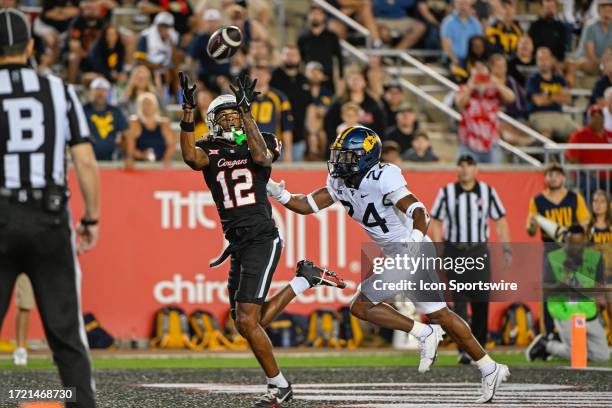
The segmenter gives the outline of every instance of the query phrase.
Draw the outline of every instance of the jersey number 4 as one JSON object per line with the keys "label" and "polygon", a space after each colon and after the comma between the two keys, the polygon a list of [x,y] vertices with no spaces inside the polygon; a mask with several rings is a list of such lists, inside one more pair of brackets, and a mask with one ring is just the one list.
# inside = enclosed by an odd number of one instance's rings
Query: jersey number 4
{"label": "jersey number 4", "polygon": [[[229,171],[223,171],[219,172],[216,178],[222,189],[224,199],[223,204],[225,209],[229,209],[254,204],[256,203],[255,194],[253,191],[247,192],[253,188],[253,174],[248,168],[240,168]],[[226,173],[230,173],[229,178],[234,182],[233,187],[233,192],[234,200],[230,195],[230,188],[226,179]]]}
{"label": "jersey number 4", "polygon": [[[384,234],[390,231],[386,225],[386,220],[379,215],[374,204],[372,203],[368,203],[361,222],[364,226],[372,228],[379,225]],[[351,203],[344,200],[339,200],[342,204],[347,210],[349,216],[352,217],[354,213],[354,209]]]}

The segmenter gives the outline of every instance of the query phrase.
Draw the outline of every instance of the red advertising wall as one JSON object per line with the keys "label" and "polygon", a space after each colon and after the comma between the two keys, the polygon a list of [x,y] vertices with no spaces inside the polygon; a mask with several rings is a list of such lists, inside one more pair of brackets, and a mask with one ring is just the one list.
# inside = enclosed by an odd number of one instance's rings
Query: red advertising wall
{"label": "red advertising wall", "polygon": [[[205,188],[201,174],[187,170],[166,169],[126,171],[117,169],[102,169],[101,174],[102,207],[100,243],[93,251],[80,257],[83,279],[82,296],[83,312],[91,311],[115,337],[149,337],[154,311],[167,304],[178,304],[188,312],[200,307],[224,317],[228,309],[226,282],[229,260],[217,268],[209,268],[208,263],[222,252],[224,245],[220,224],[210,192]],[[367,241],[367,237],[357,224],[347,217],[340,204],[313,216],[300,216],[273,202],[274,217],[284,238],[285,245],[279,266],[274,276],[273,290],[285,284],[293,275],[296,262],[306,257],[341,273],[348,281],[348,288],[343,291],[323,287],[308,291],[289,306],[290,312],[307,313],[318,307],[335,307],[349,302],[359,281],[360,271],[360,244]],[[524,230],[529,198],[541,190],[543,183],[542,174],[535,172],[483,172],[478,177],[496,187],[507,210],[513,242],[530,242]],[[410,189],[430,208],[438,189],[456,178],[453,171],[407,172],[405,176]],[[272,175],[275,180],[284,179],[290,192],[308,192],[325,185],[326,170],[275,170]],[[73,193],[71,204],[76,220],[82,213],[82,204],[74,174],[70,175],[70,183]],[[12,337],[14,332],[14,305],[10,306],[0,337]],[[502,308],[498,305],[491,305],[490,328],[496,328]],[[44,336],[36,315],[30,331],[32,339]],[[495,242],[495,228],[491,227],[493,238]]]}

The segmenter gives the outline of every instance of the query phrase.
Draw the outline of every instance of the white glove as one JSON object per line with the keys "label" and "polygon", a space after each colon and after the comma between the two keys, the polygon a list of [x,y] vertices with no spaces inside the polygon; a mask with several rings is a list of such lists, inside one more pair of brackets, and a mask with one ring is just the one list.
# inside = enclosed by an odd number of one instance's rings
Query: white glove
{"label": "white glove", "polygon": [[277,183],[271,179],[269,179],[266,186],[267,194],[271,197],[283,204],[287,203],[291,198],[291,194],[285,190],[285,181],[283,180]]}

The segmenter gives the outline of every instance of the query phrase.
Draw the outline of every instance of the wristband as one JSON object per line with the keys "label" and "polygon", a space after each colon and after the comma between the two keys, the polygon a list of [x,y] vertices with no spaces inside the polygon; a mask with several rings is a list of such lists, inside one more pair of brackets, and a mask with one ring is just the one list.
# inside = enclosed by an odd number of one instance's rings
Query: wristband
{"label": "wristband", "polygon": [[306,197],[309,205],[313,211],[313,213],[317,213],[320,210],[313,197],[312,194],[308,194]]}
{"label": "wristband", "polygon": [[182,120],[181,119],[180,126],[181,130],[182,130],[186,132],[194,132],[195,128],[195,124],[192,120],[192,122],[186,122]]}
{"label": "wristband", "polygon": [[287,190],[283,190],[280,196],[277,200],[278,201],[282,204],[284,205],[288,202],[289,202],[292,197],[291,192],[290,194]]}
{"label": "wristband", "polygon": [[97,219],[91,219],[83,218],[80,220],[80,224],[85,227],[98,225],[99,220]]}
{"label": "wristband", "polygon": [[410,240],[411,238],[412,242],[422,242],[424,238],[424,234],[419,230],[417,229],[413,229],[410,235]]}

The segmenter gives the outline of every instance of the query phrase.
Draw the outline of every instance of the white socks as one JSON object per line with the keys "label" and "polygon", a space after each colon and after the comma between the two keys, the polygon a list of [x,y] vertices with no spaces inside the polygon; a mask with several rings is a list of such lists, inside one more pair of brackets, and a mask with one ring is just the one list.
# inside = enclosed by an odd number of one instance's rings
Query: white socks
{"label": "white socks", "polygon": [[496,367],[496,365],[495,361],[491,359],[491,357],[487,354],[486,354],[479,360],[475,362],[477,366],[481,372],[483,377],[488,375],[495,371]]}
{"label": "white socks", "polygon": [[417,338],[425,337],[429,335],[433,330],[430,325],[424,324],[415,320],[413,324],[413,327],[409,333],[410,334]]}
{"label": "white socks", "polygon": [[265,377],[267,378],[267,384],[273,385],[279,388],[285,388],[289,386],[288,382],[283,375],[281,371],[280,373],[280,370],[278,375],[272,378]]}
{"label": "white socks", "polygon": [[305,277],[300,276],[296,276],[291,280],[289,284],[296,295],[299,295],[309,288],[310,288],[310,285],[308,281]]}

